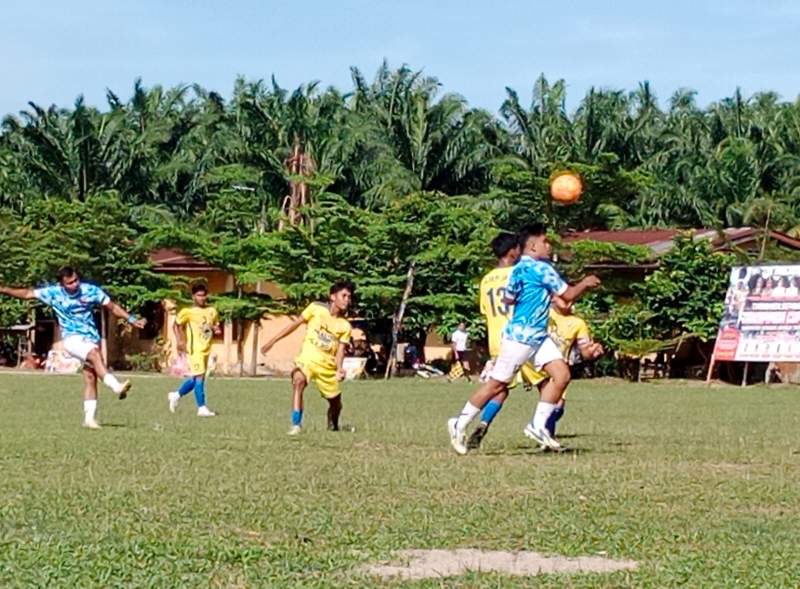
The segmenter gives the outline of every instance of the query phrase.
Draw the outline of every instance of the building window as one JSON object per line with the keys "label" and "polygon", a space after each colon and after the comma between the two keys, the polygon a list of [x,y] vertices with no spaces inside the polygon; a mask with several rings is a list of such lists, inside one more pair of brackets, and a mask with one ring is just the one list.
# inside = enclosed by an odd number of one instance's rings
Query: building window
{"label": "building window", "polygon": [[160,336],[163,328],[164,320],[164,312],[161,303],[152,301],[146,303],[142,310],[142,316],[147,322],[144,328],[138,331],[138,336],[140,340],[153,340]]}

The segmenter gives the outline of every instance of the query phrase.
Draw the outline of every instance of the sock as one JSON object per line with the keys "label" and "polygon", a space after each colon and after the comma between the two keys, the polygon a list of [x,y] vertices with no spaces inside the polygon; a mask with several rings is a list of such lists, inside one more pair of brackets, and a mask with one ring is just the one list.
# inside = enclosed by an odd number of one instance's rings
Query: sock
{"label": "sock", "polygon": [[560,420],[564,413],[564,406],[557,406],[553,411],[547,421],[545,426],[551,436],[555,436],[556,426],[557,422]]}
{"label": "sock", "polygon": [[103,378],[103,383],[110,388],[113,392],[118,393],[122,387],[121,383],[119,381],[113,374],[109,372]]}
{"label": "sock", "polygon": [[490,400],[484,408],[481,417],[481,422],[485,423],[488,427],[502,408],[502,403],[495,400]]}
{"label": "sock", "polygon": [[186,395],[194,389],[195,385],[195,381],[194,377],[189,377],[183,382],[178,390],[179,395],[182,397]]}
{"label": "sock", "polygon": [[300,426],[302,422],[303,414],[303,410],[293,410],[291,420],[292,418],[292,425],[295,426]]}
{"label": "sock", "polygon": [[556,406],[555,404],[539,401],[536,408],[532,421],[532,426],[535,430],[544,429],[548,420]]}
{"label": "sock", "polygon": [[464,432],[469,424],[480,411],[480,408],[474,406],[468,401],[457,418],[456,429],[460,432]]}
{"label": "sock", "polygon": [[201,378],[196,378],[194,385],[194,392],[196,403],[198,408],[205,406],[206,402],[205,397],[205,380]]}
{"label": "sock", "polygon": [[84,400],[83,404],[84,410],[84,421],[86,422],[95,420],[96,415],[97,403],[97,399],[91,400]]}

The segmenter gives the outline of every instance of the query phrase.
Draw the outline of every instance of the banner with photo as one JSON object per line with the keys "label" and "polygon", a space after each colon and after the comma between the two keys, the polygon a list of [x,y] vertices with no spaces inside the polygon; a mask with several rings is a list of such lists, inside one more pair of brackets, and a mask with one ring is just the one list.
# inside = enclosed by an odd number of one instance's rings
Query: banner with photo
{"label": "banner with photo", "polygon": [[725,308],[714,350],[714,361],[779,362],[800,362],[800,265],[737,267],[732,270],[729,287],[725,301]]}

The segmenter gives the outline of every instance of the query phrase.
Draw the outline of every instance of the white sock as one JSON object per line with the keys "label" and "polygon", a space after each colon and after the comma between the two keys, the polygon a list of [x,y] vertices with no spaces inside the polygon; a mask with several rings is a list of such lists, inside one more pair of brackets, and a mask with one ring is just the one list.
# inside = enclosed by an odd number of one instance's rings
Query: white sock
{"label": "white sock", "polygon": [[92,400],[84,400],[83,404],[84,408],[84,418],[85,422],[94,421],[96,417],[97,401],[96,399]]}
{"label": "white sock", "polygon": [[456,424],[456,429],[460,432],[464,432],[469,424],[480,411],[480,408],[473,405],[468,400],[458,417]]}
{"label": "white sock", "polygon": [[103,377],[103,381],[105,385],[109,387],[113,392],[117,393],[121,390],[122,386],[118,379],[110,372]]}
{"label": "white sock", "polygon": [[545,429],[546,424],[553,411],[558,405],[542,401],[539,401],[534,414],[532,422],[532,427],[536,430],[541,429]]}

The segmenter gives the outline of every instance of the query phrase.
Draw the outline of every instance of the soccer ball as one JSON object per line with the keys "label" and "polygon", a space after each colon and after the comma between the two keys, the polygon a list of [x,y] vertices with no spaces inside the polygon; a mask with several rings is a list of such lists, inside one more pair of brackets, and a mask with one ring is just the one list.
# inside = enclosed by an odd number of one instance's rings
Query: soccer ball
{"label": "soccer ball", "polygon": [[570,172],[562,172],[555,176],[550,183],[550,191],[552,199],[560,204],[568,205],[577,202],[581,195],[583,190],[582,182],[580,178],[577,174]]}

